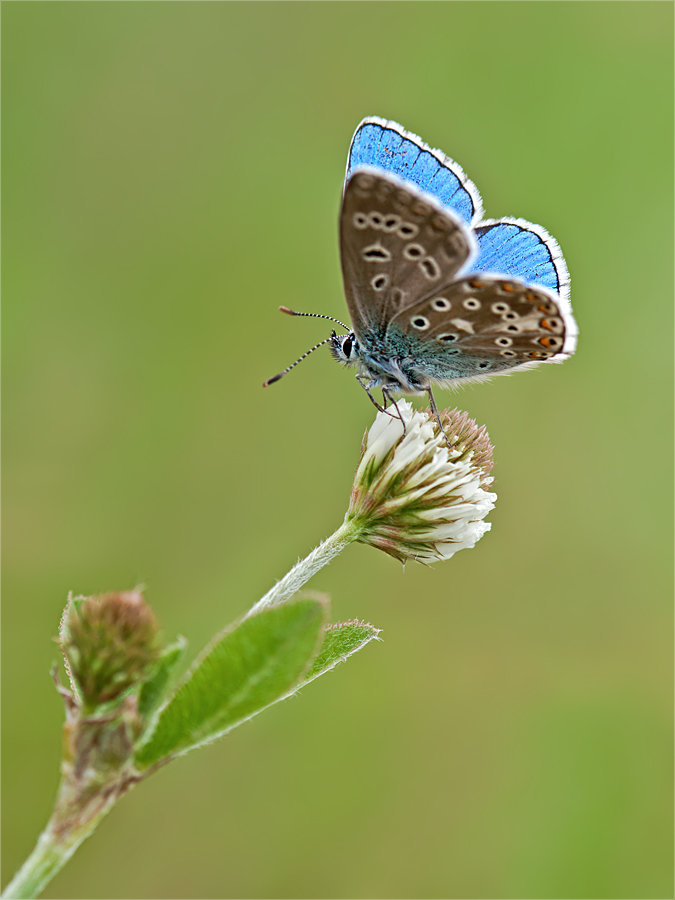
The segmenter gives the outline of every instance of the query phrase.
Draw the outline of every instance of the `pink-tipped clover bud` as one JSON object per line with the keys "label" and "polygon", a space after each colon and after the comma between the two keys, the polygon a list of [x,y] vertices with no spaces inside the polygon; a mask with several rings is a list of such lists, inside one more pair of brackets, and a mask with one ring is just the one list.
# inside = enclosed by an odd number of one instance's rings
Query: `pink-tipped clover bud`
{"label": "pink-tipped clover bud", "polygon": [[139,591],[128,591],[81,598],[70,601],[63,618],[59,638],[59,642],[66,661],[67,668],[85,709],[92,709],[115,700],[130,688],[141,683],[146,679],[159,655],[158,624],[151,609]]}

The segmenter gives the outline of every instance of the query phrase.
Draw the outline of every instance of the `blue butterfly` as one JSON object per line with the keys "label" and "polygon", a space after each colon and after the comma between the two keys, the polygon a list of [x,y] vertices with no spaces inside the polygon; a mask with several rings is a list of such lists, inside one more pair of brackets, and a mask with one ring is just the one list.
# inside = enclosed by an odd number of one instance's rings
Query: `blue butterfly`
{"label": "blue butterfly", "polygon": [[[518,218],[484,219],[480,194],[458,164],[394,122],[374,117],[363,119],[353,137],[349,152],[339,224],[342,273],[352,328],[328,316],[319,316],[341,324],[348,334],[333,334],[265,384],[274,383],[318,347],[328,342],[335,359],[357,370],[356,378],[380,410],[371,390],[381,388],[385,402],[395,403],[391,393],[428,394],[433,412],[437,412],[431,385],[452,386],[526,369],[544,361],[562,362],[574,352],[578,332],[569,301],[569,274],[558,244],[543,228]],[[290,315],[315,315],[280,308]]]}

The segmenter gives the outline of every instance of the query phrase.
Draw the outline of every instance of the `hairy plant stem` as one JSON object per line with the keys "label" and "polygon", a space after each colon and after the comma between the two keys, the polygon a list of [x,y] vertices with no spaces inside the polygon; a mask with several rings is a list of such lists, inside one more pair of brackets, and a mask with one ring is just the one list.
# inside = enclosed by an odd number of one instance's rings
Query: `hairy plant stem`
{"label": "hairy plant stem", "polygon": [[98,824],[119,799],[139,779],[119,774],[108,782],[102,782],[94,786],[90,783],[85,787],[78,779],[73,779],[71,771],[65,770],[57,796],[54,811],[34,850],[2,894],[2,898],[35,898],[60,870],[79,846],[96,828]]}
{"label": "hairy plant stem", "polygon": [[363,528],[356,519],[343,523],[332,535],[327,538],[306,557],[300,561],[261,598],[249,611],[245,617],[251,616],[267,608],[279,605],[292,597],[315,574],[326,565],[351,543],[359,538]]}

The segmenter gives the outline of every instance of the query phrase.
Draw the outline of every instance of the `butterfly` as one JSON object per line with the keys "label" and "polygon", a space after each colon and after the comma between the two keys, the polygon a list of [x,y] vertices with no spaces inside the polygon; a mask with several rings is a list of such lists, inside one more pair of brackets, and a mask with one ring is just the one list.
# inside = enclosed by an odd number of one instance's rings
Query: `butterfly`
{"label": "butterfly", "polygon": [[322,317],[341,324],[348,334],[333,333],[264,385],[277,381],[317,348],[328,342],[333,358],[356,369],[356,378],[378,408],[382,409],[370,392],[381,389],[385,405],[394,401],[393,393],[428,394],[432,410],[437,414],[432,386],[450,387],[534,367],[541,362],[562,362],[574,352],[578,332],[569,300],[569,274],[558,243],[541,227],[518,218],[484,219],[480,194],[458,164],[394,122],[371,116],[360,123],[350,145],[339,223],[341,265],[351,328],[333,317],[279,308],[287,314]]}

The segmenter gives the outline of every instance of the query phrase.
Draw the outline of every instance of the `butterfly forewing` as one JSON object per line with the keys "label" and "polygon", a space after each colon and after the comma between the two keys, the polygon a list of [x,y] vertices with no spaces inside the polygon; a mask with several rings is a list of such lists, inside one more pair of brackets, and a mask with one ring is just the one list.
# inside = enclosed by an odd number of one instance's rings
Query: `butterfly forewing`
{"label": "butterfly forewing", "polygon": [[455,216],[444,210],[431,198],[396,178],[373,170],[362,169],[355,172],[347,181],[340,217],[340,249],[345,291],[354,329],[360,340],[367,333],[384,332],[388,323],[403,310],[437,291],[439,287],[452,281],[475,253],[475,243],[467,227]]}
{"label": "butterfly forewing", "polygon": [[358,167],[364,165],[386,170],[412,184],[449,208],[468,224],[482,218],[482,202],[477,188],[467,177],[460,166],[440,151],[432,149],[417,136],[405,130],[397,123],[376,117],[368,117],[361,122],[353,136],[348,159],[348,176]]}
{"label": "butterfly forewing", "polygon": [[528,361],[565,357],[566,323],[558,304],[551,295],[539,289],[510,279],[482,277],[473,275],[459,280],[400,312],[392,319],[389,328],[409,337],[415,335],[435,348],[434,352],[440,357],[450,358],[465,357],[491,361],[491,365],[478,368],[508,369]]}

